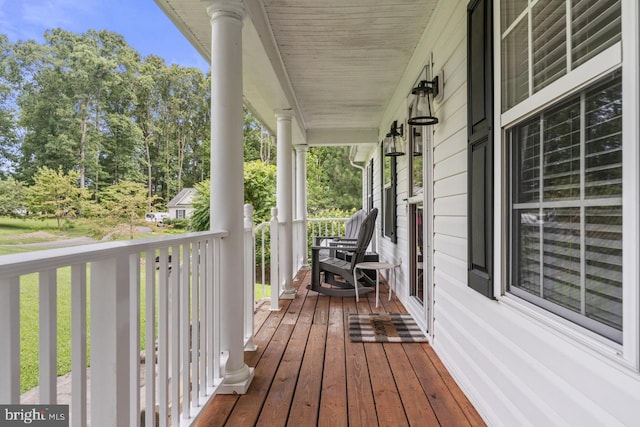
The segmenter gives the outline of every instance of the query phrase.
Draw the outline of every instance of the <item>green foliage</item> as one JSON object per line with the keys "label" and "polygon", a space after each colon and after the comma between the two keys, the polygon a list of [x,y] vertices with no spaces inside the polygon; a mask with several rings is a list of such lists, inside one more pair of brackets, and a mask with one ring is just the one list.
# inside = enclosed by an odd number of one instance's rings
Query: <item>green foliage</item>
{"label": "green foliage", "polygon": [[167,226],[171,226],[173,229],[180,230],[185,230],[189,228],[190,226],[190,222],[188,219],[182,218],[167,218],[163,220],[163,224]]}
{"label": "green foliage", "polygon": [[193,202],[194,211],[191,218],[191,228],[195,231],[206,231],[210,230],[210,217],[209,213],[210,207],[210,180],[205,180],[205,181],[195,184],[196,193]]}
{"label": "green foliage", "polygon": [[251,204],[254,208],[253,221],[256,224],[269,220],[271,208],[275,207],[276,203],[276,167],[273,165],[269,165],[259,161],[252,161],[244,163],[244,197],[245,203]]}
{"label": "green foliage", "polygon": [[[163,205],[182,189],[204,181],[210,176],[210,75],[205,75],[198,69],[167,65],[163,59],[153,55],[142,58],[119,34],[92,30],[79,34],[59,29],[46,31],[43,44],[33,41],[10,43],[6,37],[0,35],[0,178],[11,176],[28,185],[33,183],[38,170],[43,167],[64,172],[77,171],[77,186],[91,191],[94,200],[101,200],[103,190],[122,181],[144,182],[148,197],[154,197],[154,210],[163,209]],[[350,166],[347,147],[315,147],[308,151],[307,171],[308,205],[309,214],[316,215],[330,206],[348,211],[361,206],[361,171]],[[269,219],[270,209],[275,206],[275,166],[276,150],[268,131],[248,109],[244,107],[245,200],[255,206],[254,223]],[[208,199],[204,199],[195,223],[195,229],[208,229]],[[93,216],[103,215],[100,204],[85,202],[81,209],[82,215]]]}
{"label": "green foliage", "polygon": [[25,206],[24,203],[24,189],[22,184],[11,177],[4,180],[0,179],[0,216],[17,216],[23,214]]}
{"label": "green foliage", "polygon": [[244,121],[243,124],[244,146],[244,158],[245,162],[249,162],[257,160],[270,165],[276,157],[276,148],[272,142],[269,133],[245,106],[243,106]]}
{"label": "green foliage", "polygon": [[346,211],[354,210],[362,206],[361,195],[361,171],[351,166],[348,157],[349,147],[313,147],[308,151],[307,166],[308,213],[315,216],[329,208],[335,208]]}
{"label": "green foliage", "polygon": [[[275,206],[276,174],[276,166],[266,164],[259,161],[252,161],[244,164],[244,197],[245,203],[253,204],[254,210],[253,221],[256,224],[269,220],[271,208]],[[209,216],[210,202],[210,180],[195,185],[197,194],[194,200],[194,212],[191,219],[192,228],[197,231],[202,231],[209,230],[210,224]]]}
{"label": "green foliage", "polygon": [[0,34],[0,178],[7,175],[10,172],[11,166],[17,159],[17,113],[15,106],[15,92],[13,89],[13,70],[11,65],[13,46],[5,35]]}
{"label": "green foliage", "polygon": [[29,210],[44,217],[54,217],[57,221],[58,229],[61,229],[61,220],[64,218],[75,218],[80,210],[82,200],[86,199],[89,196],[86,190],[78,187],[78,173],[74,171],[65,174],[60,167],[57,172],[45,166],[39,169],[34,177],[35,184],[26,189],[26,203]]}
{"label": "green foliage", "polygon": [[135,223],[143,217],[154,199],[148,196],[145,186],[139,183],[124,180],[103,190],[100,194],[100,204],[108,217],[118,220],[125,220],[129,225],[131,239],[135,233]]}

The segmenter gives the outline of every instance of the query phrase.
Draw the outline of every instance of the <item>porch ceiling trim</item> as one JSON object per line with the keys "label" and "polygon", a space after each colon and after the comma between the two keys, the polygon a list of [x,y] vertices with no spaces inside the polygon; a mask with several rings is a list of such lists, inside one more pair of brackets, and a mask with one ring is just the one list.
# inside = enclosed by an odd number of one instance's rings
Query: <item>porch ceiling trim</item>
{"label": "porch ceiling trim", "polygon": [[378,128],[323,128],[321,129],[307,129],[307,142],[309,146],[338,146],[362,144],[376,144],[378,136]]}

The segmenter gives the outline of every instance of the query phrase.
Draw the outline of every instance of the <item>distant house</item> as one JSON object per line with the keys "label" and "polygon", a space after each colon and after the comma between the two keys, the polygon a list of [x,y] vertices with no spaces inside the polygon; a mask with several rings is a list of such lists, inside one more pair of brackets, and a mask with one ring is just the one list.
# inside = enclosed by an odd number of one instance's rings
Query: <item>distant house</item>
{"label": "distant house", "polygon": [[170,218],[175,219],[180,219],[189,218],[194,211],[193,202],[197,191],[193,188],[184,188],[167,204]]}

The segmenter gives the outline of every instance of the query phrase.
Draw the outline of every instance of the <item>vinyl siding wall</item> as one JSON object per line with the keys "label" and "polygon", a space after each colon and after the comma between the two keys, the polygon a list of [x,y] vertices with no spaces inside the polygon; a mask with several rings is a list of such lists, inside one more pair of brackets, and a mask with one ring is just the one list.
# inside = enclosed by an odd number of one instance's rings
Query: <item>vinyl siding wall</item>
{"label": "vinyl siding wall", "polygon": [[[495,426],[548,425],[594,426],[640,425],[640,376],[635,368],[624,364],[613,347],[576,331],[575,327],[508,294],[492,301],[467,287],[467,109],[466,60],[467,50],[466,27],[467,0],[442,0],[438,5],[405,78],[392,102],[379,129],[386,131],[392,120],[406,121],[407,93],[432,52],[435,73],[444,68],[444,99],[434,107],[440,122],[435,128],[433,143],[434,214],[433,218],[434,306],[431,334],[434,349],[488,423]],[[401,156],[398,165],[398,241],[396,245],[380,235],[382,220],[378,219],[378,250],[383,259],[403,259],[402,273],[398,275],[398,295],[411,310],[408,286],[408,227],[406,198],[408,193],[408,156]],[[374,152],[374,205],[381,208],[380,153],[379,148]],[[500,157],[500,132],[496,132],[495,147]],[[497,252],[494,257],[499,262],[501,255]]]}

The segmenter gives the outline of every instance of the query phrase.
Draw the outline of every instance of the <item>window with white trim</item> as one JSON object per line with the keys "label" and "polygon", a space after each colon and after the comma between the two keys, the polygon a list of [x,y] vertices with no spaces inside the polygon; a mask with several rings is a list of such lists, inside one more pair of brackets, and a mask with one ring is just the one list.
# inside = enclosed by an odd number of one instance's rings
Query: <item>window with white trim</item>
{"label": "window with white trim", "polygon": [[622,93],[621,71],[617,70],[528,119],[505,130],[510,152],[511,197],[510,204],[510,261],[509,292],[617,342],[622,342]]}
{"label": "window with white trim", "polygon": [[501,0],[501,108],[506,141],[510,188],[508,242],[509,252],[508,292],[614,341],[622,343],[622,223],[622,29],[620,0]]}
{"label": "window with white trim", "polygon": [[620,0],[518,0],[501,0],[502,95],[502,111],[504,112],[596,56],[603,51],[621,40],[621,11]]}

